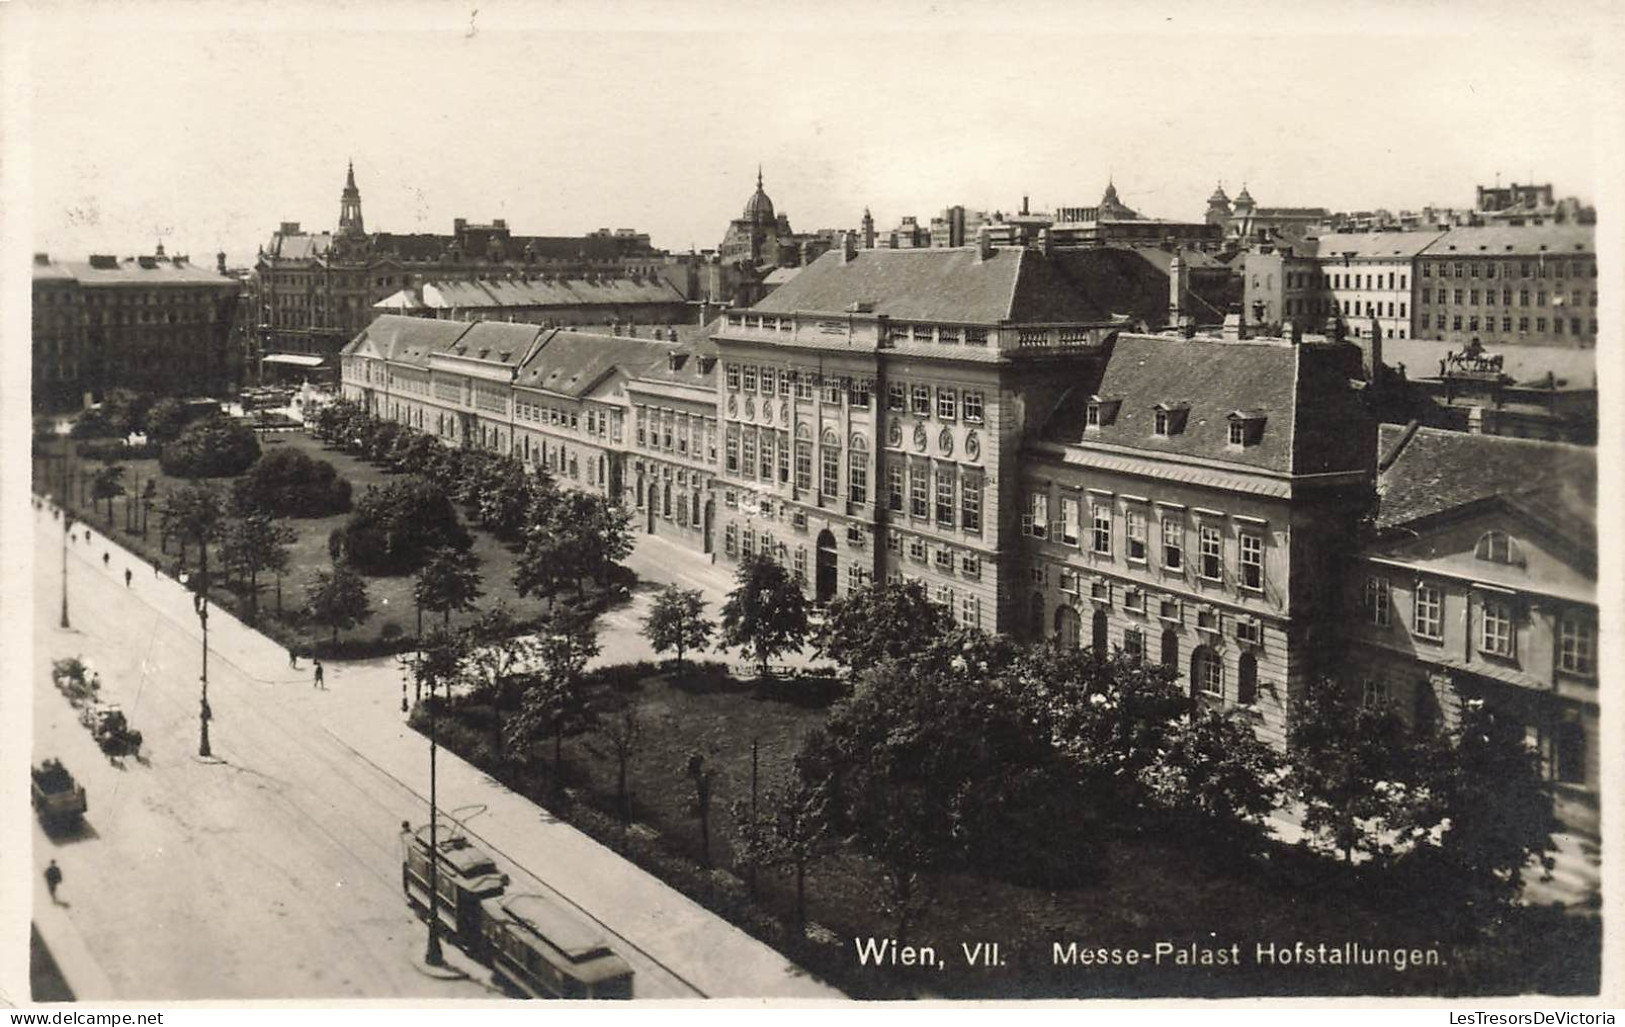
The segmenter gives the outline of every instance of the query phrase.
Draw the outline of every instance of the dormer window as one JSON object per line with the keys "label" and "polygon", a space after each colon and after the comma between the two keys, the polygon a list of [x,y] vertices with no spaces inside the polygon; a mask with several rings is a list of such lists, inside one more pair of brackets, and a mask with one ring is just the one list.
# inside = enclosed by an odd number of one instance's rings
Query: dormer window
{"label": "dormer window", "polygon": [[1155,435],[1165,437],[1180,434],[1183,430],[1189,410],[1188,404],[1175,404],[1159,403],[1153,409],[1153,430]]}
{"label": "dormer window", "polygon": [[1521,567],[1525,565],[1525,559],[1518,544],[1502,531],[1490,531],[1480,537],[1475,546],[1474,555],[1479,560]]}
{"label": "dormer window", "polygon": [[1117,412],[1121,402],[1119,399],[1095,395],[1090,397],[1086,409],[1086,429],[1097,429],[1104,425],[1109,425],[1115,422]]}
{"label": "dormer window", "polygon": [[1239,448],[1257,444],[1261,439],[1265,423],[1265,417],[1261,412],[1236,410],[1228,414],[1228,441],[1230,446]]}

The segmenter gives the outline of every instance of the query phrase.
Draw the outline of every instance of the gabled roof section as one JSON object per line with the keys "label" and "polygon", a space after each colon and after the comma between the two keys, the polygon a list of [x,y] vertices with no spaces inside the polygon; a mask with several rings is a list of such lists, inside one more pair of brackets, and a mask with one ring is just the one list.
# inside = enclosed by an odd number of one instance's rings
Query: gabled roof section
{"label": "gabled roof section", "polygon": [[[1099,383],[1080,383],[1058,407],[1044,431],[1044,438],[1067,445],[1100,446],[1218,461],[1278,473],[1304,474],[1358,471],[1370,466],[1370,441],[1374,436],[1358,395],[1345,373],[1352,361],[1333,343],[1292,345],[1281,340],[1244,341],[1123,334],[1115,340]],[[1229,444],[1229,423],[1234,412],[1266,419],[1256,442],[1243,448]],[[1085,432],[1086,409],[1093,395],[1122,400],[1114,419]],[[1176,410],[1189,405],[1181,431],[1163,437],[1154,433],[1156,409]]]}
{"label": "gabled roof section", "polygon": [[826,253],[751,309],[765,313],[840,312],[857,303],[873,304],[873,313],[899,319],[975,324],[1069,322],[1103,323],[1109,320],[1108,313],[1059,274],[1051,260],[1027,248],[997,248],[983,261],[975,247],[898,250],[862,249],[846,261],[838,249]]}
{"label": "gabled roof section", "polygon": [[1574,540],[1596,546],[1596,451],[1590,448],[1561,443],[1457,432],[1434,428],[1382,425],[1379,445],[1386,466],[1378,477],[1379,504],[1377,526],[1381,529],[1398,527],[1495,497],[1504,497],[1512,505]]}
{"label": "gabled roof section", "polygon": [[539,343],[545,331],[540,326],[502,322],[475,322],[455,343],[449,351],[463,357],[511,367],[518,367]]}
{"label": "gabled roof section", "polygon": [[442,281],[426,283],[422,290],[422,305],[435,309],[532,308],[641,304],[680,304],[685,302],[681,292],[668,282],[660,279],[620,277],[610,278],[545,278],[538,276],[526,280],[521,278],[478,281]]}
{"label": "gabled roof section", "polygon": [[388,361],[427,368],[430,354],[448,351],[472,326],[463,322],[441,321],[400,315],[386,314],[378,317],[341,350],[342,355],[351,355],[367,343],[377,349]]}
{"label": "gabled roof section", "polygon": [[666,362],[668,352],[678,348],[677,344],[650,339],[628,338],[559,329],[547,332],[519,369],[515,384],[525,387],[542,389],[572,398],[580,398],[618,367],[629,375],[640,375],[650,364]]}
{"label": "gabled roof section", "polygon": [[1535,257],[1590,256],[1596,253],[1595,226],[1567,223],[1555,224],[1523,225],[1500,224],[1456,227],[1448,231],[1438,243],[1426,252],[1428,257],[1515,255]]}
{"label": "gabled roof section", "polygon": [[1433,246],[1447,233],[1435,231],[1418,231],[1414,232],[1372,232],[1338,233],[1322,235],[1318,241],[1318,255],[1322,261],[1339,259],[1347,255],[1349,259],[1382,260],[1397,262],[1412,259],[1423,253],[1434,254]]}

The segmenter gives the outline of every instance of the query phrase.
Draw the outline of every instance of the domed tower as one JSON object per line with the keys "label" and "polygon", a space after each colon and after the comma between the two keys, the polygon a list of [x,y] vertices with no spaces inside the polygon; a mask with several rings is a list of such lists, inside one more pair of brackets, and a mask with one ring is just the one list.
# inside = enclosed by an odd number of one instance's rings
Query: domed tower
{"label": "domed tower", "polygon": [[864,249],[874,249],[876,236],[874,220],[870,211],[866,206],[861,223],[862,244]]}
{"label": "domed tower", "polygon": [[1255,210],[1255,204],[1245,184],[1236,198],[1234,204],[1234,210],[1237,215],[1249,215]]}
{"label": "domed tower", "polygon": [[776,218],[772,201],[764,191],[762,171],[759,164],[756,192],[748,200],[743,212],[742,219],[757,225],[776,225]]}
{"label": "domed tower", "polygon": [[1236,227],[1236,234],[1243,239],[1251,237],[1255,204],[1244,182],[1243,188],[1234,201],[1233,214],[1233,223]]}
{"label": "domed tower", "polygon": [[341,210],[338,227],[339,234],[345,236],[359,236],[365,234],[359,191],[355,181],[353,166],[353,161],[348,165],[346,183],[341,195]]}
{"label": "domed tower", "polygon": [[1209,197],[1205,219],[1208,224],[1217,225],[1222,228],[1228,224],[1232,214],[1231,203],[1220,182],[1216,187],[1214,193]]}

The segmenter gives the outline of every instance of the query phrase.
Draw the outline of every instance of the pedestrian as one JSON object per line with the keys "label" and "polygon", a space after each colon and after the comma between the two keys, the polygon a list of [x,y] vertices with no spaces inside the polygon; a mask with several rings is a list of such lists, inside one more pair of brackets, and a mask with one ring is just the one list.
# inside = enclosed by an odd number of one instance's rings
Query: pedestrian
{"label": "pedestrian", "polygon": [[133,574],[131,569],[127,567],[124,573],[124,579],[128,589],[131,585]]}
{"label": "pedestrian", "polygon": [[57,902],[56,891],[63,878],[62,872],[53,858],[44,872],[44,877],[47,884],[49,894],[53,902]]}
{"label": "pedestrian", "polygon": [[153,570],[155,578],[159,577],[161,572],[161,559],[153,556],[152,561]]}
{"label": "pedestrian", "polygon": [[110,553],[104,550],[103,558],[104,568],[108,567],[110,564]]}
{"label": "pedestrian", "polygon": [[297,655],[297,651],[294,646],[290,645],[288,649],[289,664],[292,669],[298,670]]}
{"label": "pedestrian", "polygon": [[314,658],[314,674],[313,687],[325,689],[324,668],[319,658]]}

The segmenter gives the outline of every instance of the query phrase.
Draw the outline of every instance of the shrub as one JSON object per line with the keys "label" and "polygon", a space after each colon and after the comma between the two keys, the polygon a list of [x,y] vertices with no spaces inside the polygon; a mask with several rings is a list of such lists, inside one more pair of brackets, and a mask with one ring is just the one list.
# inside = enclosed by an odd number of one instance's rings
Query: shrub
{"label": "shrub", "polygon": [[443,547],[466,551],[472,541],[443,490],[435,483],[422,479],[412,479],[369,488],[361,497],[345,526],[329,540],[356,569],[368,575],[390,575],[410,573],[422,566],[431,551]]}
{"label": "shrub", "polygon": [[212,416],[185,427],[175,441],[163,445],[160,463],[165,473],[175,477],[190,478],[224,477],[237,475],[248,469],[260,456],[259,442],[251,429],[241,423],[222,416]]}
{"label": "shrub", "polygon": [[258,510],[276,517],[314,518],[347,512],[351,506],[351,485],[339,476],[330,462],[312,459],[305,451],[294,449],[279,449],[260,458],[234,486],[234,497],[239,506]]}

